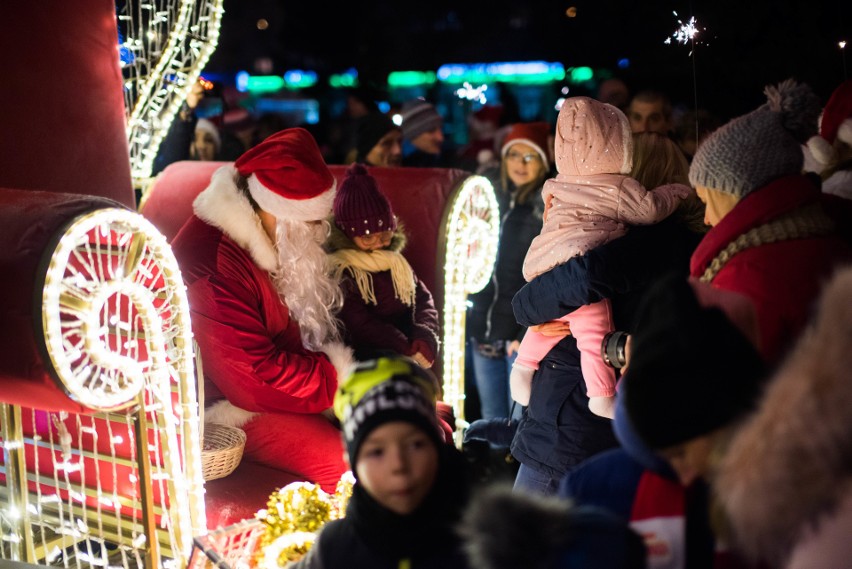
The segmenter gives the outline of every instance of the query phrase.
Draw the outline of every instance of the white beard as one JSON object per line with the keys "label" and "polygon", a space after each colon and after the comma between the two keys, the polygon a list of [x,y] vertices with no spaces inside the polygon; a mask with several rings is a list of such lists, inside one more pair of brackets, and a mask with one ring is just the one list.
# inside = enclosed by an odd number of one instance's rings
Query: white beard
{"label": "white beard", "polygon": [[329,233],[330,225],[328,221],[312,224],[301,221],[278,220],[277,229],[278,270],[271,277],[282,299],[288,307],[291,316],[298,321],[303,347],[315,351],[328,342],[339,340],[339,328],[335,314],[342,305],[342,293],[337,282],[331,277],[326,254],[322,246]]}

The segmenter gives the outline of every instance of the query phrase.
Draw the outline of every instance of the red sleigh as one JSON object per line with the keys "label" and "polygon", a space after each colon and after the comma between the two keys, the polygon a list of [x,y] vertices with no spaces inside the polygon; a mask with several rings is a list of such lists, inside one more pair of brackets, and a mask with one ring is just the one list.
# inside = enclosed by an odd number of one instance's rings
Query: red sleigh
{"label": "red sleigh", "polygon": [[[205,186],[214,163],[175,163],[153,184],[141,215],[134,211],[122,78],[117,62],[115,4],[98,0],[80,0],[44,8],[38,3],[19,3],[5,10],[0,25],[4,38],[26,52],[28,57],[0,59],[0,73],[13,79],[3,89],[0,144],[0,366],[0,436],[4,449],[0,474],[0,526],[5,537],[0,559],[48,563],[71,558],[81,566],[186,566],[193,537],[212,527],[255,513],[273,489],[293,479],[246,463],[232,475],[205,485],[202,478],[200,429],[191,328],[181,280],[167,241],[190,215],[192,198]],[[497,212],[492,191],[486,181],[458,170],[373,170],[408,229],[410,263],[432,291],[443,314],[444,352],[440,365],[445,398],[462,418],[464,297],[488,279],[496,247]],[[135,136],[131,156],[144,137]],[[341,177],[345,168],[333,166],[334,175]]]}

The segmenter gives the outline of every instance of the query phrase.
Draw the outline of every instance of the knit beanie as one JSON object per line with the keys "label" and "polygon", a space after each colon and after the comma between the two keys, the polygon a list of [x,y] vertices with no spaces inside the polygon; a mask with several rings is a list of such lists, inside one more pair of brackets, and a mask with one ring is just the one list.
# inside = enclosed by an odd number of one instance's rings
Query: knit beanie
{"label": "knit beanie", "polygon": [[409,358],[402,356],[392,356],[359,363],[352,374],[341,384],[335,397],[334,406],[335,413],[342,423],[342,431],[351,467],[355,469],[358,451],[362,443],[372,430],[388,422],[401,421],[411,423],[424,431],[439,449],[443,443],[443,432],[438,422],[436,408],[436,379],[431,373]]}
{"label": "knit beanie", "polygon": [[732,120],[708,136],[700,145],[690,166],[689,179],[691,184],[728,193],[741,198],[782,176],[801,173],[804,161],[801,145],[816,132],[820,108],[818,99],[809,86],[788,79],[777,86],[767,86],[764,91],[769,101],[754,111]]}
{"label": "knit beanie", "polygon": [[845,81],[835,89],[824,108],[819,120],[819,134],[811,138],[807,144],[814,158],[823,166],[833,163],[837,158],[834,146],[836,140],[840,140],[848,145],[852,145],[852,79]]}
{"label": "knit beanie", "polygon": [[442,126],[442,118],[433,105],[421,98],[404,102],[401,110],[402,120],[401,127],[404,139],[410,141],[422,134],[433,130]]}
{"label": "knit beanie", "polygon": [[640,306],[629,366],[625,376],[624,404],[633,428],[642,440],[653,449],[661,449],[685,442],[728,425],[754,407],[765,372],[764,363],[754,347],[719,308],[702,308],[688,283],[681,275],[670,275],[662,279],[652,287]]}
{"label": "knit beanie", "polygon": [[398,128],[388,116],[382,113],[371,113],[363,118],[357,129],[356,138],[357,162],[364,162],[367,156],[373,148],[385,135],[393,130]]}
{"label": "knit beanie", "polygon": [[550,157],[548,139],[551,129],[549,124],[545,122],[534,122],[530,123],[518,123],[512,126],[510,130],[506,135],[503,141],[501,155],[504,160],[509,150],[514,144],[523,143],[533,148],[539,155],[546,169],[549,169]]}
{"label": "knit beanie", "polygon": [[396,229],[397,223],[389,201],[383,193],[378,189],[376,181],[361,164],[354,164],[349,169],[336,194],[333,205],[334,220],[337,227],[350,239],[361,236]]}

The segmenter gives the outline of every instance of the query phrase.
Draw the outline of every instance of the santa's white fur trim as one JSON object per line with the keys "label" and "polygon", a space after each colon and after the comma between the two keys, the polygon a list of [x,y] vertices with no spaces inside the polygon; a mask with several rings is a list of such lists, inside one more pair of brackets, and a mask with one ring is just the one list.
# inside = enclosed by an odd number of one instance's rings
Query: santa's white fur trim
{"label": "santa's white fur trim", "polygon": [[315,221],[327,218],[331,212],[336,190],[336,179],[330,188],[313,198],[303,200],[287,199],[263,186],[254,174],[248,178],[249,191],[253,198],[263,210],[270,213],[279,219],[299,221]]}
{"label": "santa's white fur trim", "polygon": [[852,119],[847,118],[841,125],[838,130],[837,139],[847,144],[852,145]]}
{"label": "santa's white fur trim", "polygon": [[197,196],[193,203],[193,211],[202,220],[222,230],[225,234],[248,252],[257,265],[267,271],[275,271],[278,267],[278,259],[276,249],[263,228],[260,219],[254,211],[248,199],[236,186],[237,171],[232,165],[226,165],[215,171],[208,187]]}
{"label": "santa's white fur trim", "polygon": [[831,144],[821,136],[817,135],[810,138],[807,142],[807,146],[810,153],[814,160],[823,167],[833,162],[836,153]]}
{"label": "santa's white fur trim", "polygon": [[337,379],[340,384],[353,372],[357,362],[354,357],[353,349],[340,342],[331,342],[322,346],[321,352],[327,355],[330,361],[337,371]]}
{"label": "santa's white fur trim", "polygon": [[227,400],[220,400],[204,410],[204,419],[205,423],[219,423],[238,428],[241,427],[257,415],[259,413],[250,412],[235,406]]}

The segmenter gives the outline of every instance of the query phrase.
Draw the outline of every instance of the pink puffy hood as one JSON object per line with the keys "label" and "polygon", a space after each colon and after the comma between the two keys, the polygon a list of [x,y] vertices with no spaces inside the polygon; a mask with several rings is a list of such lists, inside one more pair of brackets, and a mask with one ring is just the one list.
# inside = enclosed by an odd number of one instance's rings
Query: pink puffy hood
{"label": "pink puffy hood", "polygon": [[556,165],[560,180],[568,177],[585,176],[600,174],[629,174],[632,168],[633,156],[633,146],[631,130],[627,118],[618,108],[587,97],[573,97],[565,100],[558,115],[554,148]]}

